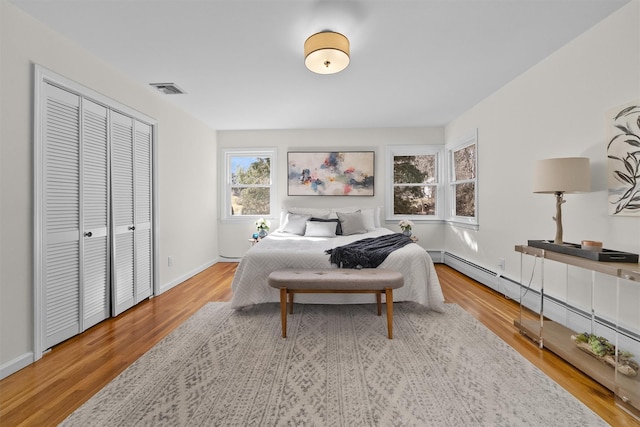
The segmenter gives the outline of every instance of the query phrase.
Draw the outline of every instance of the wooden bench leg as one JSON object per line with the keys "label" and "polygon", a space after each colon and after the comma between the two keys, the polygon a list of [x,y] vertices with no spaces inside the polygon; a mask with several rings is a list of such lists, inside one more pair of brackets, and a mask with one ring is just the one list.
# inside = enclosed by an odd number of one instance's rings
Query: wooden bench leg
{"label": "wooden bench leg", "polygon": [[[381,316],[382,293],[385,293],[387,317],[388,338],[393,340],[393,289],[388,287],[383,290],[365,290],[364,292],[368,293],[371,292],[376,294],[376,300],[378,316]],[[283,339],[287,337],[287,315],[293,313],[293,308],[295,289],[289,289],[285,287],[280,288],[280,303],[281,315],[282,335]],[[324,289],[317,292],[322,293],[329,293],[333,292],[350,293],[349,290],[330,290]],[[305,289],[300,292],[309,292]]]}
{"label": "wooden bench leg", "polygon": [[287,288],[280,288],[280,297],[281,313],[282,333],[282,337],[286,339],[287,319]]}
{"label": "wooden bench leg", "polygon": [[294,292],[289,291],[289,314],[293,314],[294,296]]}
{"label": "wooden bench leg", "polygon": [[388,338],[393,340],[393,289],[389,288],[385,288],[386,300],[387,316],[388,330]]}

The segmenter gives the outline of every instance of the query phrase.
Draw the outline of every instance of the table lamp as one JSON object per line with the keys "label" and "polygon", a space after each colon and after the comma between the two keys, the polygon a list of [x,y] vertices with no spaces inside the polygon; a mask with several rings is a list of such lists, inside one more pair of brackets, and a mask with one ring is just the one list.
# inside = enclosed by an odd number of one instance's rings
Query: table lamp
{"label": "table lamp", "polygon": [[554,243],[559,245],[563,245],[563,233],[561,205],[565,202],[564,197],[564,193],[581,193],[590,191],[590,167],[589,158],[579,157],[572,157],[568,158],[555,158],[539,160],[536,163],[534,169],[533,192],[538,193],[554,194],[556,197],[556,216],[553,218],[556,223],[556,233]]}

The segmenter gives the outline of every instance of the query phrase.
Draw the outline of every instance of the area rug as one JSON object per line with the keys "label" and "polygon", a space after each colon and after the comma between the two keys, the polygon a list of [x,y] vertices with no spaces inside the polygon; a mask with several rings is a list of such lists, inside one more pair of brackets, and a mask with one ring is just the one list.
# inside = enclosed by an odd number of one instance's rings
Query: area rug
{"label": "area rug", "polygon": [[63,422],[64,426],[276,426],[284,425],[345,426],[599,426],[605,422],[457,305],[447,304],[445,313],[431,312],[414,303],[394,304],[394,340],[387,339],[385,316],[377,316],[375,305],[296,305],[294,314],[289,316],[288,339],[281,338],[280,312],[277,304],[263,304],[235,312],[227,303],[209,303],[128,368]]}

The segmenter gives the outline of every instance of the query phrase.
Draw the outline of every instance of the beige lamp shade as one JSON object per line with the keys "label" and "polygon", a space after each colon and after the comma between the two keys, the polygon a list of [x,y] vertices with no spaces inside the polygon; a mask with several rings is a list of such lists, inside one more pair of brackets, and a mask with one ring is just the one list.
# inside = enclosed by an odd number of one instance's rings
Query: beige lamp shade
{"label": "beige lamp shade", "polygon": [[343,34],[327,31],[317,33],[311,36],[305,41],[304,45],[305,65],[311,71],[320,74],[332,74],[343,70],[349,65],[350,59],[350,46],[349,41]]}
{"label": "beige lamp shade", "polygon": [[589,158],[579,157],[572,157],[568,158],[556,158],[540,160],[536,162],[534,170],[533,189],[533,193],[581,193],[590,191],[590,167]]}
{"label": "beige lamp shade", "polygon": [[578,193],[590,191],[590,164],[588,158],[576,157],[569,158],[556,158],[540,160],[536,162],[534,169],[534,178],[533,191],[536,193],[551,193],[555,195],[556,201],[556,215],[552,218],[556,224],[556,234],[554,240],[554,244],[563,245],[562,204],[565,202],[563,197],[565,193]]}

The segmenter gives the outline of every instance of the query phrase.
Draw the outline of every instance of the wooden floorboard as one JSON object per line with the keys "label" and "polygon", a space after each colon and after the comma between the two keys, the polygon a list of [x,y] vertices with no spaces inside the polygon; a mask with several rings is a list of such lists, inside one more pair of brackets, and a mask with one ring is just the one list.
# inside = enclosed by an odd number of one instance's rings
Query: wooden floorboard
{"label": "wooden floorboard", "polygon": [[[0,426],[51,426],[59,423],[149,349],[193,314],[209,301],[229,301],[231,297],[230,286],[237,263],[219,263],[157,297],[147,300],[117,317],[104,321],[87,331],[56,346],[37,362],[0,381]],[[640,426],[639,422],[615,405],[612,393],[548,351],[540,349],[513,326],[513,320],[519,316],[518,304],[444,265],[436,265],[446,302],[459,304],[535,365],[597,413],[610,424],[616,426]]]}

